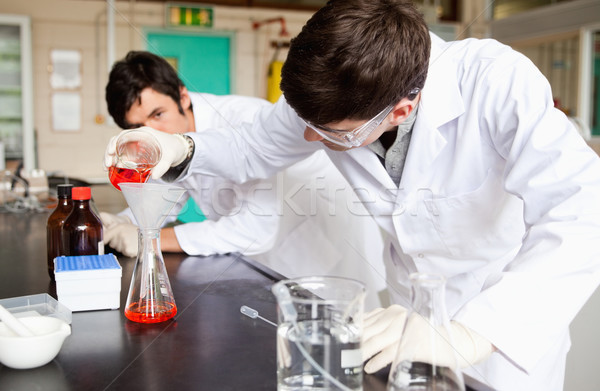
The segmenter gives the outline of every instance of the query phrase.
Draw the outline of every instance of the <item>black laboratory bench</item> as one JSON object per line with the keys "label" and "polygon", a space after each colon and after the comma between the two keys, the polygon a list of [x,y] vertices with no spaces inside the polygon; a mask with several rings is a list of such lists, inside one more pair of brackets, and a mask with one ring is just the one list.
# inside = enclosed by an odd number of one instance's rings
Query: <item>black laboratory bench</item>
{"label": "black laboratory bench", "polygon": [[[73,312],[72,333],[65,341],[57,357],[45,366],[28,370],[14,370],[0,364],[0,390],[26,391],[37,390],[212,390],[276,390],[276,328],[260,319],[252,319],[240,314],[240,306],[246,305],[257,310],[262,317],[276,322],[276,301],[270,290],[272,284],[283,277],[254,261],[237,254],[206,257],[192,257],[181,254],[164,253],[164,259],[178,309],[175,319],[156,324],[141,324],[128,321],[123,313],[135,260],[117,254],[122,270],[120,310]],[[51,211],[46,212],[0,213],[0,299],[48,292],[56,298],[56,288],[47,274],[45,223]],[[386,375],[365,375],[363,390],[368,391],[385,390]]]}

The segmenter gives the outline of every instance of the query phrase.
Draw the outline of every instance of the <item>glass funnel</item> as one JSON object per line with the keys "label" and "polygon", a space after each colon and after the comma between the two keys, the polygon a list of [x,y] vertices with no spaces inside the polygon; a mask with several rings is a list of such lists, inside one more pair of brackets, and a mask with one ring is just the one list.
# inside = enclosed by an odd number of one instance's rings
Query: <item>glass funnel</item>
{"label": "glass funnel", "polygon": [[451,340],[449,319],[445,308],[445,280],[442,276],[431,274],[413,273],[410,277],[412,285],[412,309],[407,319],[396,356],[392,364],[388,381],[388,391],[465,391],[462,374],[459,368],[456,353]]}
{"label": "glass funnel", "polygon": [[167,320],[176,315],[177,309],[160,247],[160,226],[172,208],[186,190],[166,184],[144,183],[121,183],[121,190],[137,222],[139,227],[137,260],[134,269],[125,308],[125,316],[130,320],[142,323],[155,323]]}

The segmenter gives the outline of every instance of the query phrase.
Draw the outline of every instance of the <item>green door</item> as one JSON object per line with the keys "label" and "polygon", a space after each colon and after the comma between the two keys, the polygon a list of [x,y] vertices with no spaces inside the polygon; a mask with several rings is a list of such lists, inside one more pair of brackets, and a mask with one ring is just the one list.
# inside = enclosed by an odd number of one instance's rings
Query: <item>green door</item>
{"label": "green door", "polygon": [[[231,78],[231,35],[199,34],[186,34],[178,32],[153,31],[147,33],[147,50],[163,57],[169,61],[177,71],[179,76],[189,91],[210,93],[218,95],[230,94]],[[190,197],[177,219],[184,223],[204,221],[206,217]]]}
{"label": "green door", "polygon": [[231,60],[230,56],[232,35],[198,34],[187,34],[168,32],[147,32],[147,50],[165,58],[177,69],[179,76],[190,91],[211,93],[221,95],[231,94]]}

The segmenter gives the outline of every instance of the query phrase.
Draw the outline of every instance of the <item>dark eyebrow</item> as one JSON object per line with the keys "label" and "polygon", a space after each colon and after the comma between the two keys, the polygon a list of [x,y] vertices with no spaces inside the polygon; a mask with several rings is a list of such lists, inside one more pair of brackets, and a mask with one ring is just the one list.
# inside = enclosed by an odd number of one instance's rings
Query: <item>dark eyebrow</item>
{"label": "dark eyebrow", "polygon": [[163,111],[162,107],[158,107],[154,109],[147,117],[148,118],[150,118],[154,116],[157,112],[162,111]]}
{"label": "dark eyebrow", "polygon": [[[144,126],[144,124],[142,123],[133,124],[129,123],[126,121],[127,128],[130,129],[131,129]],[[157,107],[146,117],[149,118],[150,118],[154,116],[157,112],[162,111],[163,111],[163,108],[161,107]]]}

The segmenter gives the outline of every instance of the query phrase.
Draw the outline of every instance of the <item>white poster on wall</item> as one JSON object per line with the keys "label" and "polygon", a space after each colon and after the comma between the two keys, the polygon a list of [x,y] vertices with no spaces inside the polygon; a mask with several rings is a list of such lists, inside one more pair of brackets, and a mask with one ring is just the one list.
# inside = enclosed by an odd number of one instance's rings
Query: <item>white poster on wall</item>
{"label": "white poster on wall", "polygon": [[54,92],[52,95],[52,126],[54,131],[78,131],[81,127],[81,98],[79,92]]}
{"label": "white poster on wall", "polygon": [[50,55],[51,59],[51,67],[50,84],[53,89],[75,89],[81,87],[81,53],[77,50],[52,50]]}

